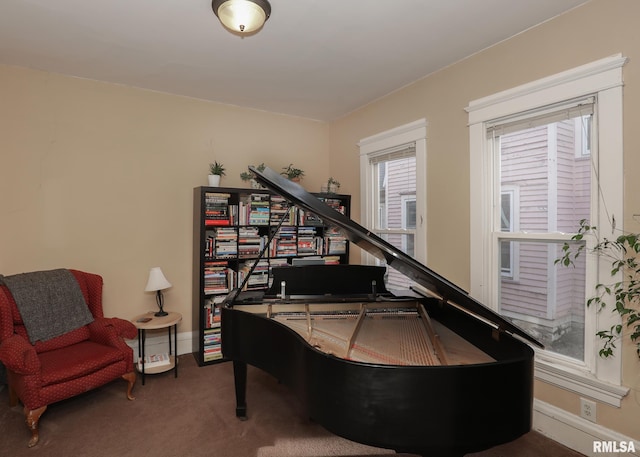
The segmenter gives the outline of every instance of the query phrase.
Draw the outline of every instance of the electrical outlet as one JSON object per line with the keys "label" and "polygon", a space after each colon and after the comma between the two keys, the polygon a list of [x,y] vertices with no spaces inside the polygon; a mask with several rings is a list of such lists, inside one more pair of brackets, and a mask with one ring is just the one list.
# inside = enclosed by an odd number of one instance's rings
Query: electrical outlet
{"label": "electrical outlet", "polygon": [[588,400],[584,398],[580,398],[580,413],[581,417],[592,422],[596,423],[596,404],[594,401]]}

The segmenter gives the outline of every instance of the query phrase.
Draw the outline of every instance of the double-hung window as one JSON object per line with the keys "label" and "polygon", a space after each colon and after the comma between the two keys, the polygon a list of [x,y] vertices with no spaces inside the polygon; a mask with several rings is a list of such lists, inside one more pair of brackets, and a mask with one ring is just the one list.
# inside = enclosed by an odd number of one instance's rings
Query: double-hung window
{"label": "double-hung window", "polygon": [[[425,204],[426,198],[426,179],[417,179],[417,173],[424,173],[426,169],[426,122],[422,120],[364,139],[360,141],[362,208],[362,222],[368,229],[400,250],[422,262],[426,262]],[[388,268],[385,279],[387,287],[394,289],[403,289],[411,286],[407,277],[392,268]],[[364,263],[379,264],[384,262],[364,253]]]}
{"label": "double-hung window", "polygon": [[[470,131],[471,243],[471,294],[513,321],[545,344],[545,349],[536,353],[536,378],[617,406],[626,391],[620,387],[621,375],[620,356],[607,359],[598,358],[596,329],[607,328],[616,323],[615,317],[586,307],[586,299],[594,294],[596,283],[611,279],[605,261],[592,254],[580,257],[573,268],[562,267],[554,261],[561,257],[562,244],[570,241],[584,219],[604,234],[619,233],[622,216],[622,69],[626,59],[618,55],[472,102],[468,106]],[[597,240],[586,239],[587,247]]]}

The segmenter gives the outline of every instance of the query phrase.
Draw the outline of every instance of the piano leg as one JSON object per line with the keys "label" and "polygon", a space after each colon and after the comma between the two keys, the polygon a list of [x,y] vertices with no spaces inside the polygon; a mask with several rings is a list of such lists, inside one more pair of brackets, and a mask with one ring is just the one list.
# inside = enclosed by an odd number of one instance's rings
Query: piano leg
{"label": "piano leg", "polygon": [[247,365],[245,362],[233,361],[236,401],[236,416],[241,420],[247,420],[246,407],[246,396],[247,374]]}

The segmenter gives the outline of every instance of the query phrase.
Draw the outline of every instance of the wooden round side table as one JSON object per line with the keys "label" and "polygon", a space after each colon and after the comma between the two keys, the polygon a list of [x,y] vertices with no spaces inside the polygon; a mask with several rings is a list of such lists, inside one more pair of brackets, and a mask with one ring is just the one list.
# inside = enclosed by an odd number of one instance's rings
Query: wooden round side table
{"label": "wooden round side table", "polygon": [[[174,369],[174,377],[178,377],[177,346],[177,325],[182,319],[182,315],[177,312],[170,312],[165,316],[155,316],[155,311],[151,311],[134,317],[131,321],[138,329],[138,368],[142,375],[142,385],[145,385],[145,375],[161,373]],[[169,344],[169,363],[164,365],[145,368],[145,364],[140,362],[145,361],[145,348],[146,330],[152,330],[163,329],[168,328]],[[172,345],[172,338],[171,331],[173,327],[173,348]]]}

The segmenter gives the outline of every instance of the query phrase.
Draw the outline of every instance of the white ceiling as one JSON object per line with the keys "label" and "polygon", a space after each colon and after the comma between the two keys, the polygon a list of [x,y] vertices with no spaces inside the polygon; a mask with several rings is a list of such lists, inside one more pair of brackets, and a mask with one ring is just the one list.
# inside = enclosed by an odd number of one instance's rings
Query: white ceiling
{"label": "white ceiling", "polygon": [[272,15],[260,32],[250,37],[241,38],[226,31],[212,12],[209,0],[0,0],[0,63],[22,66],[98,80],[325,121],[336,119],[395,90],[588,1],[582,0],[271,0]]}

